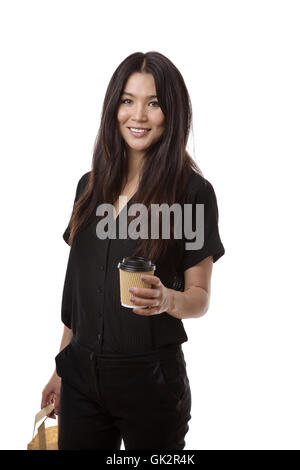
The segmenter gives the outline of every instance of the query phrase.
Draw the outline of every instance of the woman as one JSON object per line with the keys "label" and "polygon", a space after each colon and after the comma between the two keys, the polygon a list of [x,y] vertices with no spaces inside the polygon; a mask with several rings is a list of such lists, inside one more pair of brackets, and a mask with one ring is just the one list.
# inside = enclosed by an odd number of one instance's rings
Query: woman
{"label": "woman", "polygon": [[[217,201],[213,187],[204,177],[186,150],[192,115],[189,95],[180,72],[166,57],[157,52],[138,53],[129,56],[118,66],[111,79],[105,96],[100,128],[96,140],[91,171],[84,174],[78,182],[72,215],[63,236],[65,241],[71,245],[63,292],[61,316],[64,328],[60,351],[56,358],[56,369],[43,391],[41,407],[55,401],[55,411],[59,416],[59,449],[120,449],[122,438],[126,449],[183,449],[191,413],[191,394],[182,345],[188,339],[181,319],[200,317],[207,312],[209,306],[212,266],[225,252],[219,235]],[[204,242],[200,248],[192,246],[188,250],[186,232],[179,238],[174,236],[175,220],[171,222],[170,238],[162,237],[160,227],[159,238],[100,237],[96,229],[100,219],[97,206],[109,203],[115,208],[114,224],[119,229],[134,202],[144,204],[149,212],[149,221],[151,226],[150,209],[155,204],[189,204],[192,209],[192,228],[199,228],[196,207],[204,203]],[[139,256],[150,259],[156,266],[155,275],[145,276],[149,288],[133,287],[132,300],[137,307],[132,310],[121,305],[118,264],[124,257]],[[126,224],[135,218],[130,213]]]}

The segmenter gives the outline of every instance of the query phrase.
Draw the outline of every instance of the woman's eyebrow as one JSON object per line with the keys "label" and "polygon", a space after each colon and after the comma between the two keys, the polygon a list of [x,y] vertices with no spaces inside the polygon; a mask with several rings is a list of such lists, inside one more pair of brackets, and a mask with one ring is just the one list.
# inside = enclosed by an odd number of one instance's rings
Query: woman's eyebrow
{"label": "woman's eyebrow", "polygon": [[[127,92],[123,92],[122,95],[123,95],[125,94],[130,96],[135,97],[135,95],[131,93]],[[148,95],[150,96],[147,96],[145,97],[149,99],[153,98],[157,98],[157,95]]]}

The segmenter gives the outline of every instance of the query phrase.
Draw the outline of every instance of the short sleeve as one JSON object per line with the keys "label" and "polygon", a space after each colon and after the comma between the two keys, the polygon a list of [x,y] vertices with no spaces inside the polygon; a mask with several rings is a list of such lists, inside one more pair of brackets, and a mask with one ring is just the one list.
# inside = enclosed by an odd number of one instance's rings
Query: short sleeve
{"label": "short sleeve", "polygon": [[73,287],[72,278],[72,269],[71,265],[72,261],[71,252],[70,250],[69,256],[64,283],[63,290],[61,306],[61,320],[68,328],[72,329],[72,314],[73,300],[73,296],[72,285]]}
{"label": "short sleeve", "polygon": [[[89,178],[89,176],[91,172],[87,172],[78,180],[73,206],[72,213],[74,208],[75,202],[79,199],[83,192],[85,188]],[[70,220],[69,223],[62,236],[63,236],[64,241],[68,244],[68,240],[70,235]]]}
{"label": "short sleeve", "polygon": [[[214,264],[219,258],[225,254],[225,250],[220,237],[218,224],[219,222],[219,215],[216,195],[213,187],[211,183],[203,178],[198,183],[192,197],[192,209],[193,231],[198,234],[202,233],[202,242],[199,247],[195,244],[196,249],[186,249],[186,243],[193,244],[196,240],[196,236],[192,239],[188,239],[184,238],[185,243],[183,261],[182,265],[183,271],[193,266],[209,256],[213,257]],[[202,209],[196,212],[196,204],[202,205]]]}

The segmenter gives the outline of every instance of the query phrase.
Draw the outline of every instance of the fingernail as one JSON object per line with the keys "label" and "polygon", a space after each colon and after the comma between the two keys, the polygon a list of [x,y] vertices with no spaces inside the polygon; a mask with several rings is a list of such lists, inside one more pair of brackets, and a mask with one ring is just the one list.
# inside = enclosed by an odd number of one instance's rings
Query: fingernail
{"label": "fingernail", "polygon": [[141,279],[144,280],[146,279],[145,276],[141,276]]}

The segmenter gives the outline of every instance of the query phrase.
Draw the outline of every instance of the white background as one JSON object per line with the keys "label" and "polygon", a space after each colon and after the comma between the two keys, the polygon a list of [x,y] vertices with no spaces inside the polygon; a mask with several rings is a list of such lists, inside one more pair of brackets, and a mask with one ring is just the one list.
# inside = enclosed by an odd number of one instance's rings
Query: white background
{"label": "white background", "polygon": [[300,80],[299,57],[299,1],[168,1],[134,2],[10,0],[0,2],[1,86],[1,275],[1,449],[24,449],[31,438],[35,413],[40,409],[41,392],[55,368],[54,357],[58,353],[63,327],[60,318],[61,297],[69,248],[61,237],[70,216],[78,179],[91,168],[93,145],[99,125],[103,98],[112,73],[123,59],[133,52],[157,51],[167,56],[181,71],[190,94],[193,108],[193,131],[188,148],[205,176],[214,185],[219,207],[219,229],[226,253],[213,267],[210,311],[202,318],[184,320],[189,340],[183,345],[192,392],[192,416],[185,449],[299,449],[299,326],[299,138]]}

